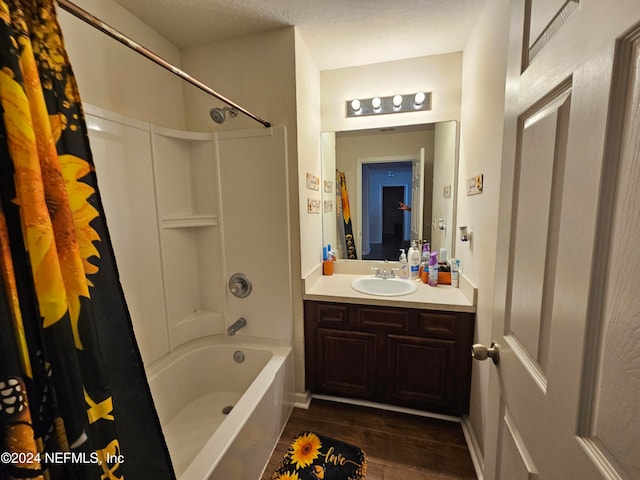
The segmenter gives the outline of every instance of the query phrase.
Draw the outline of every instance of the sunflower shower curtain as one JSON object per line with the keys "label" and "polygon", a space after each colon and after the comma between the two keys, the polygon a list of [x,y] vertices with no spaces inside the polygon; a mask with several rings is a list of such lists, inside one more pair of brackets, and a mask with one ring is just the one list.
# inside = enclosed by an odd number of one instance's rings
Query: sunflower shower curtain
{"label": "sunflower shower curtain", "polygon": [[53,0],[0,0],[0,95],[2,119],[0,126],[0,479],[175,479],[151,396],[120,284],[102,209],[80,100],[56,16]]}

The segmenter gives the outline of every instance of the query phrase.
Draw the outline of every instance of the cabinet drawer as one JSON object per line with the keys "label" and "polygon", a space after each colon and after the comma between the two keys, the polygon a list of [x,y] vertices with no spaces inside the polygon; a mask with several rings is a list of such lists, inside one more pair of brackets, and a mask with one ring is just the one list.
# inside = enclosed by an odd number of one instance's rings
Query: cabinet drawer
{"label": "cabinet drawer", "polygon": [[455,339],[456,335],[458,318],[456,314],[452,314],[440,312],[420,312],[419,317],[419,329],[420,333],[425,334],[431,337],[446,338]]}
{"label": "cabinet drawer", "polygon": [[367,307],[360,307],[357,311],[356,322],[357,326],[363,329],[370,329],[401,332],[408,332],[409,328],[409,311],[398,309],[372,308]]}
{"label": "cabinet drawer", "polygon": [[318,326],[332,327],[343,326],[348,326],[348,307],[345,305],[323,304],[317,304],[317,322]]}

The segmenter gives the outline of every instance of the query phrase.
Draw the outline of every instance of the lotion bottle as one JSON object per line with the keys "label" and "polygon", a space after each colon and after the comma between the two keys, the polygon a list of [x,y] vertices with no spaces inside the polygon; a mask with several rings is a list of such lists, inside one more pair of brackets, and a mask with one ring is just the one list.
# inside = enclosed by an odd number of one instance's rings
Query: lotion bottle
{"label": "lotion bottle", "polygon": [[420,252],[417,247],[417,242],[412,239],[410,248],[408,252],[408,260],[410,271],[410,278],[414,280],[419,280],[420,256]]}

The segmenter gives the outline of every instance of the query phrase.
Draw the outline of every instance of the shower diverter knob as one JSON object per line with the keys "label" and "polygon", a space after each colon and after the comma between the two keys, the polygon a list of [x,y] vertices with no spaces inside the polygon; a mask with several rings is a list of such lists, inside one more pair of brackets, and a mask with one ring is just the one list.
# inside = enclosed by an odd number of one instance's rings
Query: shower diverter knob
{"label": "shower diverter knob", "polygon": [[241,273],[236,273],[231,276],[228,283],[229,288],[232,294],[239,298],[245,298],[251,293],[252,289],[252,285],[247,276]]}

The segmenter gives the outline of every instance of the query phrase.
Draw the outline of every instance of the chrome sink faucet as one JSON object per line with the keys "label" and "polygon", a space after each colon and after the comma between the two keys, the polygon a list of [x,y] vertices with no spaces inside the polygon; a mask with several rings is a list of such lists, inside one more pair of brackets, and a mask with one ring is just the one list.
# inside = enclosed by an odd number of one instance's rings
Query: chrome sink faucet
{"label": "chrome sink faucet", "polygon": [[247,324],[247,322],[245,318],[239,318],[239,319],[235,321],[232,325],[228,327],[227,332],[228,335],[231,336],[235,335],[240,329],[244,328]]}
{"label": "chrome sink faucet", "polygon": [[375,270],[375,274],[376,278],[388,279],[389,278],[395,278],[395,274],[394,271],[399,269],[389,268],[389,264],[388,259],[384,261],[385,266],[382,270],[378,267],[371,267],[372,270]]}

